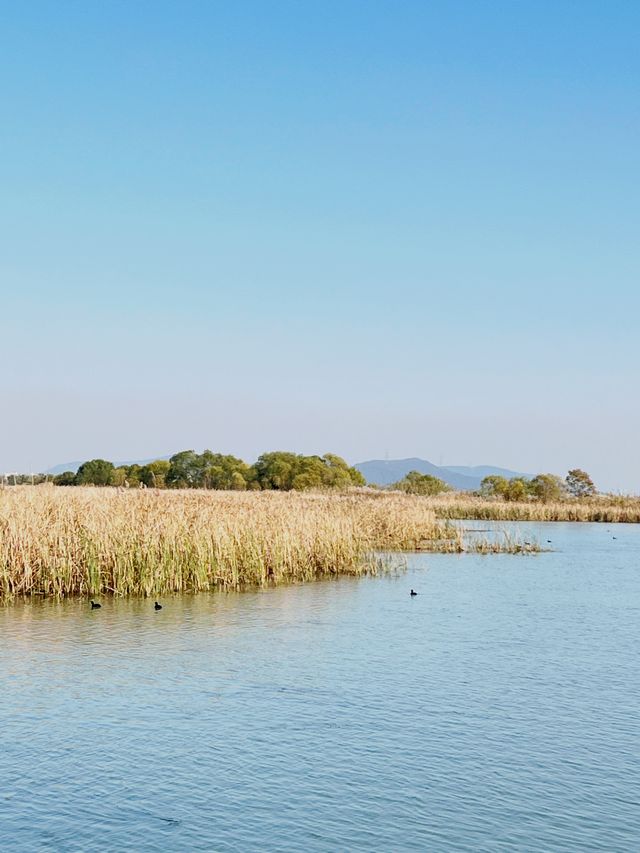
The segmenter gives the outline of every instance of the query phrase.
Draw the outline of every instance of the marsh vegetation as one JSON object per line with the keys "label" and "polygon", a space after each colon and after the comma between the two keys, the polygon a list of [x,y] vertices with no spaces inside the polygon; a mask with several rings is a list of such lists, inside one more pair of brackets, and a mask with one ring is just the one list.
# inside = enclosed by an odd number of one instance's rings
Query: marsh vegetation
{"label": "marsh vegetation", "polygon": [[523,551],[519,541],[505,538],[504,542],[465,541],[463,532],[447,521],[440,521],[428,499],[402,494],[360,490],[321,493],[263,491],[139,490],[87,487],[63,489],[45,485],[0,489],[0,599],[24,595],[158,595],[169,592],[189,592],[308,580],[329,576],[375,572],[390,564],[381,552],[424,551],[459,552],[466,551]]}
{"label": "marsh vegetation", "polygon": [[500,498],[487,498],[470,494],[452,493],[424,499],[440,520],[467,519],[471,520],[565,522],[640,523],[640,498],[633,496],[601,495],[585,498],[568,498],[544,502],[529,499],[521,500],[507,500]]}

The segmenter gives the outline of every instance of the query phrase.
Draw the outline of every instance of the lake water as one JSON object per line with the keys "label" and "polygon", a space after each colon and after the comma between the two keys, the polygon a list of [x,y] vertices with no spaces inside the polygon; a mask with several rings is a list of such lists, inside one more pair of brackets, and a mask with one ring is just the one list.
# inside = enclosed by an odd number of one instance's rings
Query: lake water
{"label": "lake water", "polygon": [[406,573],[376,578],[349,579],[239,594],[164,598],[164,610],[154,613],[152,602],[103,600],[103,608],[92,612],[85,602],[19,604],[0,609],[0,851],[12,851],[315,851],[400,853],[404,851],[640,851],[640,525],[519,525],[524,536],[553,540],[554,553],[531,556],[410,555]]}

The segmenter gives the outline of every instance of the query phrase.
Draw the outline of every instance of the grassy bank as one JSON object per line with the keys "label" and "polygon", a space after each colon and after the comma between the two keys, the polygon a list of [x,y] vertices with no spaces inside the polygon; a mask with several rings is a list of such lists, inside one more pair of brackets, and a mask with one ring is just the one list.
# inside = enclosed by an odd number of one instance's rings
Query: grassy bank
{"label": "grassy bank", "polygon": [[438,518],[444,520],[463,519],[509,521],[557,521],[614,523],[619,522],[640,523],[640,498],[633,497],[601,496],[580,500],[568,500],[546,503],[534,501],[518,502],[510,502],[483,498],[460,494],[451,494],[427,499],[428,504],[433,510]]}

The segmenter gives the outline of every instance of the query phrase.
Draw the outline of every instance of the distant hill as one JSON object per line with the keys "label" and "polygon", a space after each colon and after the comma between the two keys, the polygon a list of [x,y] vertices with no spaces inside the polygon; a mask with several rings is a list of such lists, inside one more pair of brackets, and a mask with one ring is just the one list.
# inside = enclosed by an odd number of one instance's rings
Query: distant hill
{"label": "distant hill", "polygon": [[472,491],[479,487],[480,479],[463,475],[435,465],[426,460],[418,458],[409,458],[398,460],[373,460],[357,463],[354,467],[362,473],[367,482],[379,485],[389,485],[400,480],[408,473],[413,470],[438,477],[446,482],[454,488],[463,491]]}
{"label": "distant hill", "polygon": [[474,478],[482,479],[487,476],[494,475],[502,476],[508,479],[516,477],[524,477],[529,478],[530,475],[495,466],[452,466],[446,465],[446,469],[455,473]]}
{"label": "distant hill", "polygon": [[46,470],[42,473],[50,475],[55,475],[63,473],[69,471],[76,473],[78,469],[82,463],[81,461],[76,461],[74,462],[62,463],[54,466]]}
{"label": "distant hill", "polygon": [[408,473],[413,470],[438,477],[457,490],[464,491],[474,491],[478,489],[483,478],[492,474],[497,474],[510,478],[516,476],[523,476],[516,472],[495,466],[477,466],[473,467],[463,466],[437,466],[426,460],[414,457],[400,460],[373,460],[357,463],[354,467],[358,469],[369,483],[380,485],[389,485],[402,479]]}

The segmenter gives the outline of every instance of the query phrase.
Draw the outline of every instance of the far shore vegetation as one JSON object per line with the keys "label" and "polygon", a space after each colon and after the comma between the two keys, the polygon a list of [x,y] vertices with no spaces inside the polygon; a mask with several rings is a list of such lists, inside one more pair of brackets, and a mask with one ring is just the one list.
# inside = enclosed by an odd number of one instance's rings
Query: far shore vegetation
{"label": "far shore vegetation", "polygon": [[495,475],[485,477],[478,492],[455,492],[443,481],[433,476],[410,472],[391,488],[427,498],[438,519],[513,521],[563,521],[617,523],[640,523],[640,497],[597,493],[595,485],[589,474],[580,469],[571,469],[564,479],[552,474],[540,474],[530,479],[519,477],[508,479]]}
{"label": "far shore vegetation", "polygon": [[256,490],[300,491],[325,488],[338,489],[366,485],[363,475],[337,455],[328,453],[323,456],[307,456],[290,452],[279,451],[262,454],[252,466],[239,458],[206,450],[201,453],[187,450],[175,454],[168,460],[157,460],[144,465],[134,464],[116,467],[112,462],[99,458],[84,462],[76,472],[68,471],[54,476],[18,474],[4,475],[6,484],[38,484],[49,481],[58,486],[84,486],[88,485],[122,487],[166,489],[205,489],[239,491]]}
{"label": "far shore vegetation", "polygon": [[10,486],[52,484],[59,487],[98,486],[125,490],[152,489],[157,491],[190,489],[239,492],[254,491],[300,492],[319,491],[348,491],[364,488],[385,492],[399,492],[429,500],[431,508],[439,519],[468,519],[508,521],[579,521],[640,523],[640,497],[599,493],[590,475],[582,469],[571,469],[564,478],[551,473],[541,473],[531,478],[490,475],[484,478],[477,492],[456,492],[446,482],[432,475],[411,471],[401,480],[386,487],[367,482],[360,472],[336,454],[306,455],[283,451],[265,452],[252,465],[233,455],[187,450],[146,464],[115,465],[110,461],[98,458],[86,461],[76,470],[53,475],[39,474],[0,474],[0,488]]}
{"label": "far shore vegetation", "polygon": [[[556,475],[547,473],[539,474],[532,478],[516,477],[509,479],[499,475],[489,475],[482,480],[480,489],[475,496],[511,502],[536,501],[544,503],[555,502],[567,499],[582,499],[596,496],[596,487],[589,474],[579,468],[569,471],[564,481]],[[391,488],[418,495],[433,496],[447,493],[453,491],[447,483],[432,475],[410,471],[402,480],[392,485]]]}
{"label": "far shore vegetation", "polygon": [[640,523],[640,496],[598,495],[586,498],[567,498],[547,502],[527,499],[519,501],[483,497],[469,493],[450,493],[424,499],[439,519],[503,521],[523,522],[527,521],[554,522]]}
{"label": "far shore vegetation", "polygon": [[[99,458],[86,461],[75,471],[67,471],[56,475],[36,474],[5,474],[0,476],[0,485],[36,485],[51,481],[55,486],[108,486],[122,488],[186,489],[205,489],[229,491],[261,490],[298,491],[325,489],[344,489],[368,485],[373,488],[384,488],[422,496],[436,496],[452,492],[451,486],[436,476],[411,471],[401,480],[387,487],[367,484],[363,475],[337,454],[305,455],[282,451],[264,453],[252,465],[233,455],[216,453],[206,450],[201,453],[186,449],[167,459],[160,459],[144,464],[115,465],[110,461]],[[550,473],[541,473],[530,479],[523,477],[506,478],[498,475],[487,476],[482,481],[477,497],[508,502],[536,502],[547,503],[594,497],[597,493],[595,485],[589,474],[580,469],[572,469],[564,479]]]}

